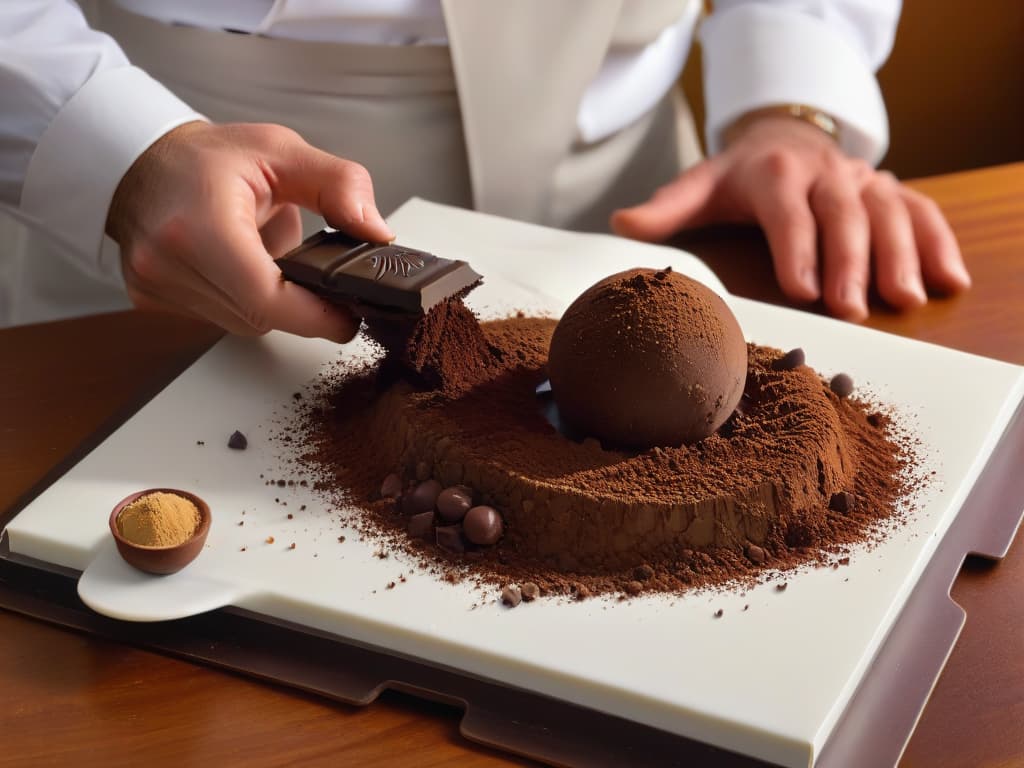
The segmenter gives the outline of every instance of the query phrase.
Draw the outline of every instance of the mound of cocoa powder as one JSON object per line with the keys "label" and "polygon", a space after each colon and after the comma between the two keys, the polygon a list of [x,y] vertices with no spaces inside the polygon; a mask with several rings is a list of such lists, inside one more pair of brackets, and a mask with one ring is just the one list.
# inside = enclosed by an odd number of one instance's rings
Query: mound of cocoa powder
{"label": "mound of cocoa powder", "polygon": [[378,316],[367,320],[366,334],[382,348],[384,356],[380,366],[380,376],[385,386],[395,380],[403,378],[421,389],[436,390],[448,396],[455,396],[487,377],[488,373],[500,360],[502,351],[487,341],[474,314],[465,305],[461,296],[455,296],[438,303],[422,316]]}
{"label": "mound of cocoa powder", "polygon": [[[417,556],[425,567],[438,569],[449,579],[474,578],[497,585],[535,583],[542,593],[582,597],[611,592],[623,595],[752,583],[781,571],[812,564],[844,565],[851,547],[876,540],[886,523],[899,522],[899,502],[909,491],[906,467],[914,459],[891,419],[875,406],[856,397],[838,398],[809,367],[777,371],[783,351],[750,344],[747,389],[738,409],[718,433],[692,446],[660,448],[636,454],[605,450],[592,439],[577,443],[560,435],[545,420],[533,389],[545,378],[546,355],[554,321],[534,318],[514,318],[480,325],[459,301],[409,335],[401,363],[410,382],[389,378],[383,391],[380,377],[394,361],[393,354],[376,364],[353,370],[340,365],[322,390],[328,394],[302,411],[304,444],[301,462],[315,476],[317,489],[336,506],[360,510],[363,530]],[[408,517],[393,500],[380,498],[381,479],[397,470],[410,487],[436,468],[395,465],[410,441],[465,440],[464,453],[483,472],[514,466],[527,477],[546,472],[557,492],[601,504],[654,505],[671,500],[725,499],[760,477],[770,484],[779,472],[798,471],[784,460],[825,423],[835,423],[836,454],[822,456],[811,478],[797,478],[790,484],[814,487],[777,501],[781,523],[768,525],[756,542],[724,539],[729,545],[653,548],[639,556],[613,551],[606,558],[540,557],[530,532],[506,526],[506,536],[493,547],[468,547],[459,554],[407,535]],[[395,402],[413,410],[423,434],[402,434],[387,417]],[[559,528],[547,527],[542,549],[570,548],[571,542],[558,540]],[[772,499],[779,487],[765,485]],[[461,343],[450,342],[452,329]]]}

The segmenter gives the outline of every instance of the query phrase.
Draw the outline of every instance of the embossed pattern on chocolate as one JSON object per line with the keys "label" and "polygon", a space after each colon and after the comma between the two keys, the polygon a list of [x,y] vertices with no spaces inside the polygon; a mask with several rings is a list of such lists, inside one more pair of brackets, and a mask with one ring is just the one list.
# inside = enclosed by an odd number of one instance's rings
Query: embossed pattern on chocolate
{"label": "embossed pattern on chocolate", "polygon": [[411,314],[422,314],[446,298],[464,294],[482,280],[466,261],[446,259],[427,252],[395,244],[374,244],[356,240],[342,233],[324,230],[312,236],[276,262],[284,277],[332,301],[351,303],[362,309],[374,309]]}

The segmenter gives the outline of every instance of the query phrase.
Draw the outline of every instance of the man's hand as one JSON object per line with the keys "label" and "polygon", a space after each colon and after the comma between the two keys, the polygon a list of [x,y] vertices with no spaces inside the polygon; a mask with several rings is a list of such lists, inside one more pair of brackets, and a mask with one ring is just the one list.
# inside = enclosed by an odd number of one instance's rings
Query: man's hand
{"label": "man's hand", "polygon": [[944,293],[966,289],[971,283],[955,238],[942,213],[931,199],[899,183],[890,173],[875,171],[863,161],[847,157],[827,134],[811,125],[787,116],[764,116],[751,121],[724,151],[689,170],[659,190],[644,204],[615,212],[611,226],[618,234],[649,241],[660,241],[683,229],[719,222],[756,222],[763,228],[772,253],[776,276],[784,293],[793,301],[808,302],[822,298],[830,313],[852,320],[862,320],[868,316],[867,291],[872,278],[883,300],[900,309],[920,306],[927,301],[925,286]]}
{"label": "man's hand", "polygon": [[221,125],[193,122],[168,132],[142,155],[123,178],[115,194],[108,217],[107,231],[121,246],[123,272],[130,299],[139,308],[178,312],[206,319],[236,334],[259,335],[272,329],[348,342],[358,330],[359,319],[292,283],[283,281],[273,260],[301,242],[300,206],[321,214],[330,225],[363,239],[384,242],[394,238],[375,206],[371,180],[365,168],[313,148],[292,131],[281,126],[249,124]]}

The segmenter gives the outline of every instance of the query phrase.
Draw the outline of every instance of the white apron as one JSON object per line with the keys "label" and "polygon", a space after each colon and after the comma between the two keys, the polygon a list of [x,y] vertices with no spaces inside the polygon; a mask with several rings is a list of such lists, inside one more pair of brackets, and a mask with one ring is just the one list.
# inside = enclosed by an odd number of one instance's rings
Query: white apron
{"label": "white apron", "polygon": [[[113,2],[95,3],[88,14],[93,25],[113,35],[134,65],[141,67],[201,113],[218,122],[276,122],[293,128],[314,146],[366,165],[372,176],[379,209],[386,214],[413,196],[569,229],[605,231],[611,210],[644,201],[652,191],[701,157],[691,115],[676,88],[651,111],[611,137],[586,145],[577,140],[576,121],[580,100],[612,44],[647,45],[700,0],[517,0],[513,3],[442,0],[449,46],[392,46],[307,42],[170,25],[122,10]],[[15,292],[13,323],[127,307],[122,287],[101,283],[78,268],[42,237],[28,235],[9,222],[0,222],[0,242],[21,249],[23,258],[3,259],[12,274],[0,276]],[[319,218],[304,213],[306,235],[323,226]]]}

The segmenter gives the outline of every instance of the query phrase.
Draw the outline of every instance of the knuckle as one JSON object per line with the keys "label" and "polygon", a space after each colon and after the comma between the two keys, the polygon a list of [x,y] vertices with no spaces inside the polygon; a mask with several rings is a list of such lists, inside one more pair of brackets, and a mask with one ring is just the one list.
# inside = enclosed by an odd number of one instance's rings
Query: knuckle
{"label": "knuckle", "polygon": [[785,148],[774,148],[764,153],[757,161],[758,168],[764,175],[773,180],[780,183],[790,180],[796,175],[798,167],[798,160],[792,152]]}
{"label": "knuckle", "polygon": [[134,247],[126,254],[125,261],[136,283],[143,286],[151,285],[156,282],[158,269],[158,256],[154,250],[144,247]]}

